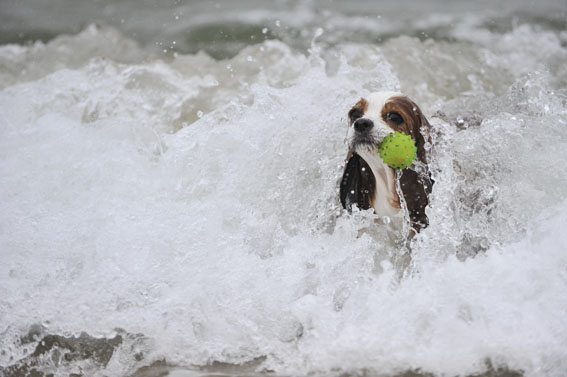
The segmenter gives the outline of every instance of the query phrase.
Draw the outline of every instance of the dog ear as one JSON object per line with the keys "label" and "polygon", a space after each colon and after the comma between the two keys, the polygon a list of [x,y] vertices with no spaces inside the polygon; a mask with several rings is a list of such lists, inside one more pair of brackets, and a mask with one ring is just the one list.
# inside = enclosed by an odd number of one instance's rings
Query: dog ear
{"label": "dog ear", "polygon": [[371,208],[373,204],[375,192],[375,178],[369,165],[357,154],[353,152],[346,165],[341,182],[340,189],[340,198],[342,206],[350,212],[355,203],[359,209],[364,210]]}
{"label": "dog ear", "polygon": [[411,169],[405,169],[400,178],[400,185],[402,190],[409,215],[412,227],[418,232],[429,224],[425,211],[426,208],[429,203],[429,195],[431,192],[433,183],[427,171],[427,176],[424,176]]}
{"label": "dog ear", "polygon": [[426,166],[426,170],[418,172],[410,169],[405,169],[402,173],[400,180],[401,189],[403,193],[412,226],[418,232],[429,224],[425,211],[429,203],[429,196],[432,191],[433,182],[428,166],[427,168],[428,159],[427,152],[425,148],[426,144],[430,142],[430,124],[418,106],[412,101],[406,98],[411,108],[411,120],[412,126],[410,132],[415,141],[417,149],[417,159]]}

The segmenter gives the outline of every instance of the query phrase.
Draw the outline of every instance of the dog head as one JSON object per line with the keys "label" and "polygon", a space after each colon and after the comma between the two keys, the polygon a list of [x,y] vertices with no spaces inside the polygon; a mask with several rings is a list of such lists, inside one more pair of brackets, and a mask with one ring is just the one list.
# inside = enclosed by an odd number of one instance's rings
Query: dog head
{"label": "dog head", "polygon": [[417,160],[414,165],[420,163],[427,168],[427,159],[426,142],[429,138],[429,124],[418,106],[406,96],[395,92],[375,92],[361,99],[348,112],[348,128],[346,140],[349,149],[347,157],[347,162],[341,183],[341,200],[343,207],[349,209],[355,204],[361,209],[373,208],[379,216],[391,216],[397,214],[404,204],[407,208],[412,225],[418,231],[427,225],[427,219],[425,212],[432,183],[427,169],[426,174],[420,173],[410,167],[403,170],[399,178],[403,198],[399,197],[396,187],[396,175],[394,170],[383,163],[377,152],[379,145],[388,134],[395,132],[401,132],[411,136],[417,146]]}
{"label": "dog head", "polygon": [[347,134],[347,141],[350,153],[369,149],[376,150],[385,136],[394,132],[402,132],[411,136],[414,140],[418,149],[418,159],[425,163],[425,139],[429,125],[418,106],[406,96],[395,92],[375,92],[366,97],[359,100],[350,110],[348,114],[349,126]]}

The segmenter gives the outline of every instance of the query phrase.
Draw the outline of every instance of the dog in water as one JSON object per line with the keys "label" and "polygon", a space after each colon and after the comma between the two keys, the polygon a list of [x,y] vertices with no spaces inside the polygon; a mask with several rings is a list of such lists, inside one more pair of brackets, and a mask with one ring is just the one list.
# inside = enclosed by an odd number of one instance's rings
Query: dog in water
{"label": "dog in water", "polygon": [[[433,184],[427,163],[430,125],[417,105],[403,94],[394,92],[375,92],[359,100],[348,112],[348,128],[346,140],[348,147],[347,160],[340,186],[340,199],[344,208],[350,211],[354,205],[363,210],[372,208],[377,215],[384,219],[403,219],[402,214],[407,213],[413,232],[418,232],[428,225],[428,219],[425,212]],[[378,153],[378,148],[384,137],[393,132],[402,132],[412,137],[417,148],[417,155],[412,165],[404,170],[396,171],[384,163]]]}

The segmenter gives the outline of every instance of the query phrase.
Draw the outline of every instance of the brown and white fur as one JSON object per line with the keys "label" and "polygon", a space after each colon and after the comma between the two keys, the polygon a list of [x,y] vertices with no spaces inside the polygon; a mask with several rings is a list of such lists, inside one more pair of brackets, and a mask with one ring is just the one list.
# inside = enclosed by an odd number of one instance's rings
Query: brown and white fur
{"label": "brown and white fur", "polygon": [[[417,105],[403,94],[394,92],[377,92],[360,99],[348,113],[349,126],[346,139],[348,146],[347,160],[340,187],[340,197],[343,207],[350,211],[355,204],[359,209],[373,208],[378,216],[392,219],[401,218],[403,205],[407,210],[412,229],[417,233],[428,225],[428,219],[425,212],[433,185],[427,165],[427,156],[426,145],[429,141],[429,133],[430,125]],[[412,166],[402,170],[399,176],[399,187],[403,195],[402,201],[396,188],[396,171],[385,164],[378,154],[378,147],[385,136],[396,131],[406,133],[412,137],[417,147],[417,156]]]}

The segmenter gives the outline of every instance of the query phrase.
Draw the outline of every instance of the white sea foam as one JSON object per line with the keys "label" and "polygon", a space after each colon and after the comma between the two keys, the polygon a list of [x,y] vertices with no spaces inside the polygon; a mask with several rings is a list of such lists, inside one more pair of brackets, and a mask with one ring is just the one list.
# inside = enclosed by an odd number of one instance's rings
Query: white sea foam
{"label": "white sea foam", "polygon": [[[566,205],[567,170],[563,153],[567,147],[566,91],[555,84],[565,81],[565,69],[553,63],[565,57],[565,49],[554,32],[516,28],[490,47],[497,34],[452,43],[396,37],[380,47],[352,44],[302,54],[275,40],[247,47],[234,58],[218,62],[201,53],[159,60],[113,30],[90,27],[80,34],[26,47],[0,46],[1,65],[17,65],[2,73],[0,154],[1,158],[0,277],[0,365],[7,365],[30,352],[16,342],[32,323],[43,323],[49,333],[111,335],[116,327],[145,335],[143,362],[135,361],[133,350],[124,345],[100,375],[122,375],[161,357],[177,365],[200,365],[214,360],[236,363],[267,355],[262,367],[288,373],[369,369],[388,374],[415,368],[445,376],[483,371],[487,358],[494,365],[524,371],[527,376],[562,376],[567,370],[567,304]],[[446,118],[434,118],[432,166],[436,181],[429,216],[431,225],[413,241],[412,263],[401,280],[392,262],[399,253],[368,212],[344,213],[337,199],[337,185],[345,155],[346,110],[361,96],[380,89],[405,91],[418,102],[429,117],[436,110],[445,111]],[[545,44],[544,55],[502,47],[517,44]],[[118,38],[121,54],[99,49],[110,38]],[[464,130],[448,123],[463,116]]]}

